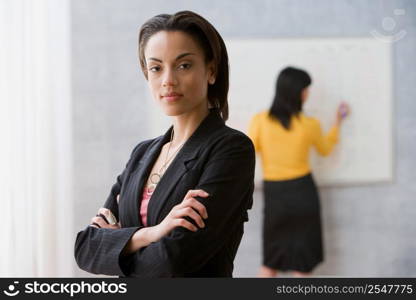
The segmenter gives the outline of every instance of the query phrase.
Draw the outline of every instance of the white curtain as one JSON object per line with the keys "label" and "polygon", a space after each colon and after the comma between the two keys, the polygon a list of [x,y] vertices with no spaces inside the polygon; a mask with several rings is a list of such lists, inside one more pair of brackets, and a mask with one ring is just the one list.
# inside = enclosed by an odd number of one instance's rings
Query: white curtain
{"label": "white curtain", "polygon": [[0,187],[0,239],[0,277],[52,277],[73,276],[73,247],[71,177],[72,173],[71,139],[70,48],[70,8],[68,0],[0,0]]}

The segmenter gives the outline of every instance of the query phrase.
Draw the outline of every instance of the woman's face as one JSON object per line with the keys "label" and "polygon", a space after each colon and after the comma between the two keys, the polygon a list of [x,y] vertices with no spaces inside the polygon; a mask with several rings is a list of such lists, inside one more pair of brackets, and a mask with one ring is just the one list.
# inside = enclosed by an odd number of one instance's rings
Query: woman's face
{"label": "woman's face", "polygon": [[164,112],[169,116],[177,116],[186,113],[191,113],[199,109],[206,109],[208,105],[207,90],[208,92],[208,83],[212,83],[215,80],[212,63],[206,65],[204,53],[198,44],[194,41],[190,35],[180,31],[160,31],[149,38],[144,52],[148,77],[148,83],[153,97],[161,106]]}

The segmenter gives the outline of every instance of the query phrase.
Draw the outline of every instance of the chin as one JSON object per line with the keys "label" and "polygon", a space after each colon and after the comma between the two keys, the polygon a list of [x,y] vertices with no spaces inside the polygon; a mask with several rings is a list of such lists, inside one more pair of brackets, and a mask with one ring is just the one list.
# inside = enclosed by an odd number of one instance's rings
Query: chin
{"label": "chin", "polygon": [[177,116],[182,114],[187,111],[186,110],[180,107],[176,107],[170,106],[171,107],[163,105],[162,104],[162,109],[165,114],[165,115],[170,116]]}

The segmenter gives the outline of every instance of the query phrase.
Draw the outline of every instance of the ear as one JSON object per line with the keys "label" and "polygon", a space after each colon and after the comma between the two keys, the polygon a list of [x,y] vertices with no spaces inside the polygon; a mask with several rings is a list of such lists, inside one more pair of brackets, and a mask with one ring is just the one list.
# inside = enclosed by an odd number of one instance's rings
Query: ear
{"label": "ear", "polygon": [[213,85],[215,83],[216,77],[216,70],[215,66],[214,61],[212,61],[207,64],[208,80],[208,84]]}
{"label": "ear", "polygon": [[301,101],[304,102],[307,100],[309,93],[309,87],[304,87],[306,88],[302,89],[301,94]]}

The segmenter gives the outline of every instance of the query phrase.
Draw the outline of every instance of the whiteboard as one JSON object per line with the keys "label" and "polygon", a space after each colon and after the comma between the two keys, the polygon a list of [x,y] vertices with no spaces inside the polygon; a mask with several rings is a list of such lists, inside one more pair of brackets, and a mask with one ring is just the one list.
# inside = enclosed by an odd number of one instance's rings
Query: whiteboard
{"label": "whiteboard", "polygon": [[[393,151],[392,147],[391,44],[371,38],[306,38],[304,39],[241,39],[225,40],[230,60],[230,86],[229,99],[230,111],[229,126],[247,132],[249,121],[254,114],[270,107],[274,93],[276,78],[281,69],[289,65],[306,70],[312,77],[312,83],[308,100],[304,108],[305,114],[320,119],[322,129],[328,131],[334,119],[337,106],[343,100],[350,104],[351,114],[341,127],[340,140],[329,157],[319,157],[313,148],[311,152],[311,163],[314,176],[320,186],[362,184],[392,181]],[[259,161],[256,173],[256,182],[259,186],[262,179]]]}

